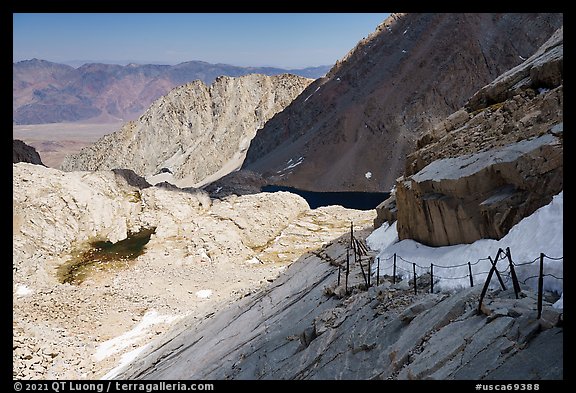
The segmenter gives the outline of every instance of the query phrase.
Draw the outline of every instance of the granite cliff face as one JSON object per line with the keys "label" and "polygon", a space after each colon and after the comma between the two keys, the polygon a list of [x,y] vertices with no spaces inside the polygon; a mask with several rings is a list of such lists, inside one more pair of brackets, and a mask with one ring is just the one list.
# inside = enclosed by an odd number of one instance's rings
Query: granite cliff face
{"label": "granite cliff face", "polygon": [[377,28],[375,32],[363,40],[324,77],[315,81],[279,115],[267,123],[252,141],[243,168],[263,174],[268,182],[316,191],[388,191],[403,172],[406,155],[412,152],[421,133],[463,106],[472,94],[507,70],[531,56],[562,23],[562,14],[475,14],[445,13],[441,14],[393,14]]}
{"label": "granite cliff face", "polygon": [[155,102],[137,121],[126,123],[119,131],[105,136],[93,145],[84,149],[80,153],[65,158],[61,168],[66,171],[79,170],[98,170],[120,168],[130,169],[153,182],[167,181],[182,186],[196,186],[223,176],[236,169],[241,165],[251,140],[259,129],[271,118],[286,107],[313,80],[287,74],[269,77],[264,75],[253,74],[237,78],[220,77],[209,87],[199,80],[177,88]]}
{"label": "granite cliff face", "polygon": [[[418,142],[419,149],[407,157],[405,175],[397,180],[395,200],[400,240],[410,238],[429,245],[437,246],[471,242],[483,238],[500,239],[520,220],[551,201],[552,196],[563,190],[563,30],[559,29],[536,53],[521,64],[505,73],[473,95],[464,108],[456,112],[424,134]],[[390,208],[382,204],[376,224],[390,218]]]}

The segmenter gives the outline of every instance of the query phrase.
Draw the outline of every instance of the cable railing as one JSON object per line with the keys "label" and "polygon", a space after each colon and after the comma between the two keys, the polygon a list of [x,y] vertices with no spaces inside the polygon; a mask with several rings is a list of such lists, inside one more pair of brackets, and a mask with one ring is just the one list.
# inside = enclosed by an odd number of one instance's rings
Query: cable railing
{"label": "cable railing", "polygon": [[[469,261],[452,265],[436,265],[432,263],[428,266],[423,266],[418,263],[409,260],[395,253],[386,257],[376,257],[376,285],[380,284],[381,263],[388,264],[388,268],[392,267],[392,282],[396,284],[396,277],[411,276],[415,294],[418,294],[417,276],[417,267],[420,277],[426,274],[430,275],[430,293],[434,293],[434,284],[441,280],[462,280],[469,277],[470,286],[474,287],[474,278],[479,276],[486,277],[480,299],[478,310],[480,311],[483,300],[493,275],[495,274],[502,289],[506,291],[506,284],[512,283],[516,298],[519,298],[520,282],[517,277],[515,268],[527,266],[539,262],[539,274],[525,278],[522,282],[525,286],[528,280],[538,278],[538,319],[541,315],[542,305],[543,279],[547,276],[557,280],[564,280],[551,273],[544,274],[544,258],[554,261],[563,261],[563,257],[552,257],[542,253],[532,261],[522,262],[513,261],[510,249],[508,246],[506,250],[499,248],[494,258],[490,257],[480,258],[473,262]],[[350,247],[347,251],[345,293],[348,294],[348,281],[350,258],[350,250],[353,254],[354,262],[359,263],[366,289],[371,286],[372,266],[374,258],[369,256],[368,248],[363,242],[354,236],[353,224],[351,224]],[[435,274],[436,269],[459,269],[468,266],[468,274],[449,277],[443,275]],[[473,267],[482,261],[490,261],[491,267],[489,271],[473,272]],[[500,270],[497,268],[498,262],[508,260],[506,267]],[[361,259],[365,256],[369,257],[366,273]],[[340,285],[340,268],[339,266],[338,279],[338,285]],[[410,266],[408,267],[400,266],[401,262]]]}

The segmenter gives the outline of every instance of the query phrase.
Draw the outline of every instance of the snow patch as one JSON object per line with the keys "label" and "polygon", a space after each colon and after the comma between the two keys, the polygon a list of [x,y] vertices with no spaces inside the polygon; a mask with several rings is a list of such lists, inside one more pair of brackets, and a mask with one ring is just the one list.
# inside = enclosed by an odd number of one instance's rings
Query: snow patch
{"label": "snow patch", "polygon": [[179,318],[178,316],[168,315],[159,315],[154,309],[146,313],[138,324],[131,330],[119,336],[104,342],[98,346],[96,352],[93,356],[97,361],[101,361],[106,358],[123,350],[144,337],[150,327],[156,324],[170,323]]}
{"label": "snow patch", "polygon": [[366,179],[370,179],[372,177],[372,173],[369,171],[365,173],[365,175]]}
{"label": "snow patch", "polygon": [[212,295],[213,291],[208,289],[204,289],[196,292],[195,294],[198,298],[207,299]]}
{"label": "snow patch", "polygon": [[[303,157],[299,157],[295,162],[289,165],[277,173],[285,171],[293,168],[299,165],[303,162]],[[292,161],[291,159],[290,161]]]}
{"label": "snow patch", "polygon": [[17,284],[17,289],[15,293],[18,296],[27,296],[32,294],[33,292],[33,290],[32,290],[25,285],[21,284]]}
{"label": "snow patch", "polygon": [[200,257],[200,261],[203,262],[207,263],[208,262],[212,262],[211,258],[210,257],[207,253],[207,251],[203,248],[199,248],[197,251],[198,256]]}
{"label": "snow patch", "polygon": [[[434,285],[441,290],[450,290],[469,286],[468,261],[472,264],[473,275],[475,284],[484,282],[491,267],[488,256],[494,257],[498,249],[509,247],[515,264],[530,263],[515,268],[519,280],[536,291],[539,265],[538,261],[540,253],[556,258],[563,258],[563,192],[559,192],[549,204],[540,208],[514,226],[505,237],[499,240],[482,239],[473,243],[441,247],[430,247],[409,239],[399,241],[395,223],[391,226],[385,223],[367,238],[367,244],[370,248],[379,252],[381,275],[392,275],[392,256],[397,253],[397,275],[404,277],[412,275],[412,262],[417,264],[416,274],[420,275],[429,271],[430,263],[434,264],[435,277],[440,280]],[[544,285],[544,289],[562,294],[563,289],[563,264],[563,260],[544,259]],[[506,260],[498,264],[499,270],[506,270]],[[511,282],[507,272],[505,276],[509,287]],[[559,301],[558,307],[563,306],[563,301]],[[497,286],[497,279],[492,283]],[[447,268],[456,265],[462,266]]]}
{"label": "snow patch", "polygon": [[121,359],[118,365],[102,377],[99,379],[104,380],[109,380],[114,379],[119,372],[126,366],[138,357],[145,349],[149,347],[150,344],[146,344],[122,355]]}
{"label": "snow patch", "polygon": [[376,250],[383,250],[395,243],[399,241],[397,230],[397,223],[396,221],[391,225],[387,222],[383,223],[383,224],[369,235],[366,239],[366,243],[371,249]]}
{"label": "snow patch", "polygon": [[563,292],[562,294],[558,300],[553,304],[553,307],[559,309],[563,309]]}
{"label": "snow patch", "polygon": [[402,53],[407,53],[407,51],[406,50],[402,50]]}
{"label": "snow patch", "polygon": [[318,86],[316,90],[311,94],[307,97],[306,98],[304,101],[305,102],[320,89],[321,86]]}
{"label": "snow patch", "polygon": [[404,36],[407,32],[409,30],[407,29],[406,29],[403,33]]}

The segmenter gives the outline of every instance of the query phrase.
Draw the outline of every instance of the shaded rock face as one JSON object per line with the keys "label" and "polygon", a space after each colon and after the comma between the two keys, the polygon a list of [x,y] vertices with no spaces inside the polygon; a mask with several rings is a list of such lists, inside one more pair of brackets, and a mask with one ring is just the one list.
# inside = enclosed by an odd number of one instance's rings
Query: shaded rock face
{"label": "shaded rock face", "polygon": [[41,165],[44,165],[37,151],[33,147],[28,145],[21,140],[13,139],[13,163],[24,162]]}
{"label": "shaded rock face", "polygon": [[376,207],[377,216],[374,220],[374,228],[379,228],[384,222],[391,224],[397,220],[397,214],[398,212],[395,192],[390,194],[392,195]]}
{"label": "shaded rock face", "polygon": [[[562,23],[562,14],[450,14],[393,14],[377,28],[375,32],[363,40],[324,77],[317,80],[280,114],[268,122],[251,143],[243,168],[259,172],[271,183],[315,191],[388,191],[403,172],[406,155],[414,150],[416,140],[424,131],[461,107],[480,88],[533,54]],[[301,164],[291,166],[301,157]]]}
{"label": "shaded rock face", "polygon": [[212,198],[221,198],[233,195],[245,195],[259,193],[262,187],[266,185],[266,181],[260,174],[245,170],[240,170],[231,173],[207,185],[203,189],[209,193]]}
{"label": "shaded rock face", "polygon": [[478,91],[466,104],[467,110],[471,111],[480,110],[490,105],[503,102],[512,97],[519,92],[526,89],[552,89],[562,84],[563,80],[563,28],[560,28],[528,59],[516,67],[502,74],[492,82]]}
{"label": "shaded rock face", "polygon": [[413,239],[428,245],[439,246],[472,242],[482,238],[500,239],[520,220],[551,201],[552,197],[563,189],[563,37],[561,28],[531,57],[524,63],[507,72],[475,94],[465,108],[458,111],[423,135],[418,142],[419,149],[407,157],[405,175],[397,180],[398,231],[400,239]]}
{"label": "shaded rock face", "polygon": [[63,170],[101,170],[119,168],[131,169],[152,183],[168,181],[181,186],[197,186],[204,181],[215,180],[238,168],[242,163],[248,147],[257,130],[268,120],[290,103],[313,80],[287,74],[271,77],[254,74],[238,78],[220,77],[209,87],[199,80],[177,88],[158,100],[136,121],[125,124],[119,131],[105,136],[93,145],[84,149],[80,153],[65,158],[61,166]]}

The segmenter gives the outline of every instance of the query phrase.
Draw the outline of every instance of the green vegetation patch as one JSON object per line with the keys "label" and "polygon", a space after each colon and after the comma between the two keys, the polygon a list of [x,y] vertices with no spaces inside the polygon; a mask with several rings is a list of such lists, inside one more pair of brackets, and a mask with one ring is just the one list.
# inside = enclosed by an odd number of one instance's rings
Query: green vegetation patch
{"label": "green vegetation patch", "polygon": [[128,267],[130,262],[144,253],[146,245],[149,241],[156,228],[143,229],[135,233],[129,232],[126,239],[113,243],[109,241],[103,241],[99,240],[90,242],[87,250],[73,253],[75,256],[70,260],[57,268],[57,275],[60,282],[79,285],[90,275],[100,271],[111,271]]}

